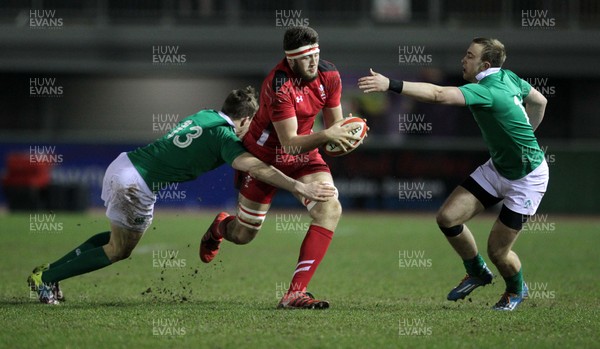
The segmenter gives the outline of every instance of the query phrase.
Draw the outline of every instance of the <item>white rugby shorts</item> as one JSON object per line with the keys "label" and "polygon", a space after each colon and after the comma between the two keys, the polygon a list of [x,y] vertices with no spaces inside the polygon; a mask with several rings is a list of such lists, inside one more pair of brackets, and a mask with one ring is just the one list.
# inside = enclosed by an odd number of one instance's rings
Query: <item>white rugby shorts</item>
{"label": "white rugby shorts", "polygon": [[521,179],[513,180],[509,180],[500,175],[490,159],[484,164],[478,167],[470,176],[487,192],[495,197],[503,199],[503,204],[512,211],[525,215],[533,215],[537,210],[546,191],[549,179],[549,173],[548,166],[545,160],[534,170]]}
{"label": "white rugby shorts", "polygon": [[104,201],[106,208],[107,206],[106,215],[112,222],[134,231],[143,232],[152,224],[154,204],[156,201],[156,195],[150,190],[145,182],[129,159],[126,153],[122,152],[108,167],[104,177],[101,197]]}

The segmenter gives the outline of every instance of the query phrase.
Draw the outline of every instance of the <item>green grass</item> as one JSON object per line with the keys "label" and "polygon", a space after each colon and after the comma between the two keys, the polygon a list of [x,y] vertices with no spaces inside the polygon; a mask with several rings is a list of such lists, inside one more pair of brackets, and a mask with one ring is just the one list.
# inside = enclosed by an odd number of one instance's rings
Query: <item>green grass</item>
{"label": "green grass", "polygon": [[[538,288],[537,293],[513,312],[503,313],[490,310],[504,289],[503,281],[498,277],[494,284],[477,290],[467,300],[454,303],[445,300],[446,294],[463,276],[462,264],[436,227],[433,215],[371,215],[348,213],[344,215],[327,255],[309,287],[314,294],[331,302],[331,309],[323,311],[276,311],[279,288],[288,286],[304,233],[285,231],[276,225],[276,218],[308,220],[306,212],[271,212],[259,236],[247,246],[224,245],[218,258],[209,265],[202,264],[197,257],[197,243],[215,213],[179,214],[157,211],[155,221],[130,259],[99,271],[64,281],[61,285],[68,300],[59,306],[45,306],[30,298],[24,279],[35,265],[54,260],[93,234],[107,230],[107,222],[102,214],[74,215],[56,213],[54,231],[30,231],[30,215],[0,215],[2,260],[0,292],[0,348],[145,348],[488,348],[597,348],[600,338],[600,266],[597,250],[600,243],[600,219],[549,216],[546,231],[522,233],[515,248],[523,263],[526,282]],[[480,217],[469,224],[483,252],[493,217]],[[180,267],[165,268],[154,265],[166,261],[152,253],[178,253],[171,263]],[[400,253],[406,254],[422,266],[417,268],[400,268]]]}

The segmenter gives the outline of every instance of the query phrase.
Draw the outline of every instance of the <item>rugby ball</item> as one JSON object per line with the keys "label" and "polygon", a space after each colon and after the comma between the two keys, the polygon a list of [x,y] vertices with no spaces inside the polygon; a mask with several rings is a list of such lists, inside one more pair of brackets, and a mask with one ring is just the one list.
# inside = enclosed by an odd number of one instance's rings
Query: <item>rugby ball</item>
{"label": "rugby ball", "polygon": [[324,149],[325,154],[333,157],[342,156],[347,154],[351,152],[358,147],[366,136],[367,132],[367,125],[364,119],[357,117],[350,117],[345,119],[342,123],[342,125],[352,125],[351,130],[348,132],[351,134],[360,136],[360,140],[352,141],[352,146],[344,151],[343,148],[333,143],[329,143],[325,144]]}

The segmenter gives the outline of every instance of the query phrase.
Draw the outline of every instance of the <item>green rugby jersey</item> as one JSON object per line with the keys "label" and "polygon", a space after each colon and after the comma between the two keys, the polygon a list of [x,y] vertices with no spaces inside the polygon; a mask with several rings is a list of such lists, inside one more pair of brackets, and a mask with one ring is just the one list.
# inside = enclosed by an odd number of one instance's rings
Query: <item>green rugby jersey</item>
{"label": "green rugby jersey", "polygon": [[220,166],[225,163],[231,164],[234,159],[246,151],[241,142],[234,132],[234,125],[230,118],[223,113],[212,110],[203,110],[182,120],[169,133],[146,146],[127,153],[129,158],[148,186],[154,192],[159,191],[165,184],[192,180],[205,173]]}
{"label": "green rugby jersey", "polygon": [[478,84],[472,83],[459,87],[464,96],[466,102],[481,130],[484,140],[488,147],[494,166],[502,176],[510,180],[514,180],[522,178],[539,166],[544,161],[544,154],[538,144],[522,101],[530,93],[531,85],[511,71],[500,69],[497,73],[493,73],[483,78]]}

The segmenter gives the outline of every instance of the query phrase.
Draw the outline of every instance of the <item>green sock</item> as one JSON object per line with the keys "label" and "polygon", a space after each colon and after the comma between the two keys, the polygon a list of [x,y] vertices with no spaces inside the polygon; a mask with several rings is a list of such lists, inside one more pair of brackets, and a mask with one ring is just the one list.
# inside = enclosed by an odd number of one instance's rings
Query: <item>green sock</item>
{"label": "green sock", "polygon": [[485,263],[483,259],[480,255],[479,252],[473,259],[465,260],[463,260],[463,263],[468,274],[472,276],[477,276],[481,275],[484,269]]}
{"label": "green sock", "polygon": [[56,282],[75,276],[103,268],[111,264],[111,262],[105,253],[103,247],[97,247],[82,253],[78,256],[63,264],[43,272],[42,277],[42,281],[45,283],[51,283]]}
{"label": "green sock", "polygon": [[523,281],[522,268],[518,273],[512,276],[508,277],[504,277],[504,278],[506,285],[506,292],[518,294],[521,294],[523,290]]}
{"label": "green sock", "polygon": [[65,255],[61,258],[54,262],[50,264],[49,269],[54,268],[59,266],[75,258],[82,253],[93,248],[100,247],[105,245],[109,242],[110,236],[110,231],[100,233],[93,236],[76,248]]}

